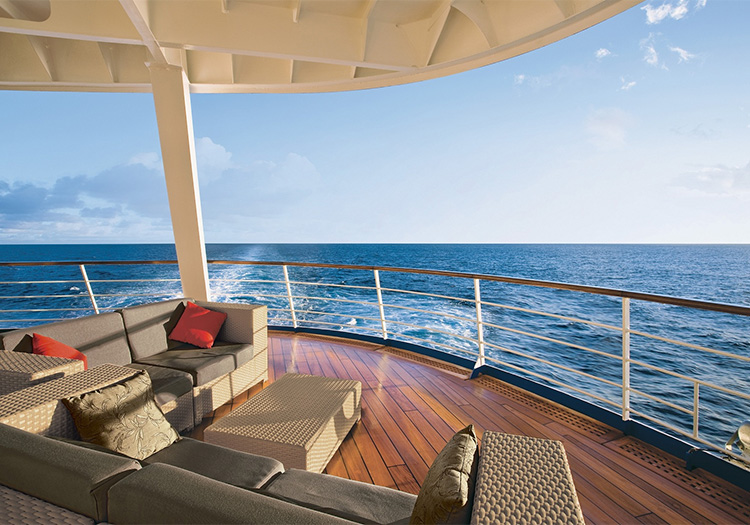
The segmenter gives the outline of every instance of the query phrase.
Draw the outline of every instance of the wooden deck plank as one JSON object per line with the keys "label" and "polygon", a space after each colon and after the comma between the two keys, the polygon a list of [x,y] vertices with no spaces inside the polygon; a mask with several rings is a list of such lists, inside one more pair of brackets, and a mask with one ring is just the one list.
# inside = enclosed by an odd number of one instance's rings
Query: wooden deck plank
{"label": "wooden deck plank", "polygon": [[355,429],[352,434],[353,439],[365,461],[365,465],[374,484],[391,488],[397,488],[397,485],[384,461],[378,448],[369,433],[365,425],[361,423]]}
{"label": "wooden deck plank", "polygon": [[398,489],[408,493],[418,494],[420,486],[420,484],[414,477],[410,470],[404,465],[397,465],[389,468],[396,483]]}
{"label": "wooden deck plank", "polygon": [[366,413],[363,416],[362,422],[372,439],[383,461],[388,468],[398,465],[404,465],[404,459],[394,445],[390,437],[374,415]]}
{"label": "wooden deck plank", "polygon": [[353,439],[345,439],[340,446],[339,451],[346,467],[349,478],[358,481],[372,483],[373,481],[366,466],[363,458],[357,445]]}
{"label": "wooden deck plank", "polygon": [[[412,436],[407,436],[399,423],[394,420],[392,416],[377,397],[363,395],[363,402],[365,409],[373,414],[396,447],[399,454],[416,479],[421,483],[427,473],[428,467],[434,458],[435,452],[433,448],[421,438],[419,432],[411,428],[406,429]],[[418,434],[421,439],[412,442],[411,437],[415,438]],[[431,457],[428,464],[424,456]]]}
{"label": "wooden deck plank", "polygon": [[[299,335],[285,332],[270,332],[269,337],[269,384],[289,371],[359,380],[363,383],[363,416],[326,467],[326,473],[416,493],[434,457],[454,432],[470,423],[474,423],[479,435],[486,429],[562,440],[566,450],[581,504],[587,523],[750,523],[750,494],[703,471],[689,472],[676,459],[658,451],[647,451],[665,458],[668,469],[630,449],[636,441],[611,428],[487,377],[469,380],[425,364],[425,359],[409,360],[408,354],[394,353],[378,345],[320,336]],[[200,438],[204,428],[260,390],[262,386],[256,386],[212,414],[190,435]],[[716,487],[715,491],[700,489],[705,486]]]}
{"label": "wooden deck plank", "polygon": [[598,524],[626,524],[633,523],[636,519],[628,513],[614,501],[598,490],[598,488],[583,477],[574,475],[574,481],[578,494],[579,501],[586,522],[593,525]]}

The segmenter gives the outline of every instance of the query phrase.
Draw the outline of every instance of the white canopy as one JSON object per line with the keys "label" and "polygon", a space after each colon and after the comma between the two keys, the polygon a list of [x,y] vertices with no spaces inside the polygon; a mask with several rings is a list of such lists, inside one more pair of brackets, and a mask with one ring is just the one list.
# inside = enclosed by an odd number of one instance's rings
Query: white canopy
{"label": "white canopy", "polygon": [[395,85],[453,74],[513,57],[574,34],[637,4],[639,0],[0,0],[0,89],[50,91],[153,92],[176,249],[184,295],[205,300],[210,294],[196,166],[190,93],[283,93],[340,91]]}
{"label": "white canopy", "polygon": [[443,76],[497,62],[540,47],[580,31],[637,4],[638,0],[0,0],[0,89],[29,90],[145,92],[152,91],[148,64],[177,65],[185,71],[192,93],[316,92],[349,90],[394,85]]}

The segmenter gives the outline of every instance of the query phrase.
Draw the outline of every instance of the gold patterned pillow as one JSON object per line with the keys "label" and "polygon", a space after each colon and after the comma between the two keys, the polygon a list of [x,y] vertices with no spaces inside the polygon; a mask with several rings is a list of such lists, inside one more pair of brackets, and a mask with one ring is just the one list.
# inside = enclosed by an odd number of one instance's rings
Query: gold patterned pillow
{"label": "gold patterned pillow", "polygon": [[133,377],[97,390],[62,400],[72,415],[79,433],[84,440],[107,448],[135,459],[144,459],[177,441],[179,436],[155,402],[150,377],[145,371],[141,371]]}
{"label": "gold patterned pillow", "polygon": [[442,524],[469,523],[473,500],[473,495],[479,456],[477,438],[472,424],[455,434],[438,455],[428,471],[417,498],[410,520],[410,524]]}

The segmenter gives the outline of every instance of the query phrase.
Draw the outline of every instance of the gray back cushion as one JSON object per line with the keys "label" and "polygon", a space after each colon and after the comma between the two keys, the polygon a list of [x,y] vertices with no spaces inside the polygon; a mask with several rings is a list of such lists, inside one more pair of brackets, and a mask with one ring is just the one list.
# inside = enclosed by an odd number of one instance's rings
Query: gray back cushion
{"label": "gray back cushion", "polygon": [[330,475],[295,469],[290,469],[274,478],[262,492],[290,502],[362,523],[389,523],[399,522],[408,523],[414,508],[417,496],[405,492],[361,482],[345,479]]}
{"label": "gray back cushion", "polygon": [[135,460],[76,446],[72,444],[29,433],[0,423],[0,483],[19,491],[100,521],[107,521],[107,490],[112,484],[140,468],[140,464]]}
{"label": "gray back cushion", "polygon": [[163,463],[178,467],[227,484],[246,489],[258,489],[267,483],[271,478],[284,471],[283,464],[275,459],[237,451],[190,438],[184,437],[170,446],[150,456],[144,460],[144,464]]}
{"label": "gray back cushion", "polygon": [[172,347],[182,344],[168,340],[168,336],[181,316],[188,299],[178,299],[152,303],[126,308],[120,311],[126,328],[132,354],[135,361],[163,352]]}
{"label": "gray back cushion", "polygon": [[32,352],[32,334],[37,333],[52,338],[76,349],[86,355],[89,369],[107,363],[119,365],[125,365],[132,362],[130,350],[122,318],[119,313],[104,313],[95,315],[11,331],[0,335],[0,343],[4,350],[24,352]]}
{"label": "gray back cushion", "polygon": [[268,523],[313,525],[318,524],[325,525],[351,522],[224,483],[167,464],[151,464],[113,485],[109,492],[109,519],[114,523],[194,523],[198,524],[213,523]]}

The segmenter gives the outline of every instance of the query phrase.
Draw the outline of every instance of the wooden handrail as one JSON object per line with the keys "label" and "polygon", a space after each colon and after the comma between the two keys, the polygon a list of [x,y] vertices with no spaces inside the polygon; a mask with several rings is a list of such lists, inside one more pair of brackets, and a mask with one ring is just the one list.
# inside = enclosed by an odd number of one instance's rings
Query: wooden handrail
{"label": "wooden handrail", "polygon": [[[664,295],[550,281],[473,273],[438,270],[362,265],[297,262],[217,260],[208,260],[207,264],[262,266],[284,266],[341,269],[392,272],[431,275],[481,280],[538,287],[561,290],[572,291],[658,303],[750,317],[750,307],[739,305],[676,297]],[[177,264],[177,260],[165,260],[149,261],[135,260],[133,261],[65,261],[59,262],[49,261],[27,262],[0,262],[0,267],[25,266],[67,266],[92,265],[146,265]]]}

